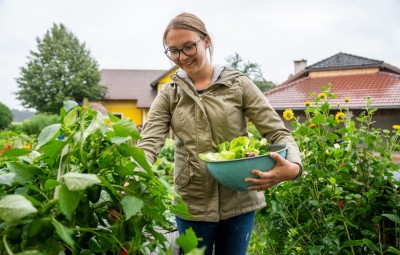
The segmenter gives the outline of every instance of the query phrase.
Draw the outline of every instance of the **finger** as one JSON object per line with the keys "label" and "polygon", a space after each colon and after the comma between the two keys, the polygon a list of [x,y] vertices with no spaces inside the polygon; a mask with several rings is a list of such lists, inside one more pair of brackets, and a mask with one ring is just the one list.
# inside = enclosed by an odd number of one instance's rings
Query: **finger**
{"label": "finger", "polygon": [[248,182],[252,182],[256,184],[262,184],[266,182],[266,180],[258,178],[245,178],[245,181]]}
{"label": "finger", "polygon": [[284,160],[286,160],[282,158],[279,154],[275,152],[271,152],[270,154],[271,158],[275,160],[276,162],[276,164],[283,163]]}
{"label": "finger", "polygon": [[256,170],[252,170],[251,173],[259,176],[260,178],[265,179],[269,178],[273,178],[274,174],[273,172],[269,171],[263,172],[265,171]]}

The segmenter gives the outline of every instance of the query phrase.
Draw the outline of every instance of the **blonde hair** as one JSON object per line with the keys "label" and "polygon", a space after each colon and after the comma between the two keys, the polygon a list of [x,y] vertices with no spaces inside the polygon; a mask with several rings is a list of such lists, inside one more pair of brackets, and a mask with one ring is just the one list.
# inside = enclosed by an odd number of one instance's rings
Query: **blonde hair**
{"label": "blonde hair", "polygon": [[203,40],[207,37],[209,38],[210,44],[209,50],[210,54],[210,58],[212,58],[213,50],[213,44],[210,36],[207,30],[203,21],[195,15],[190,13],[185,13],[185,12],[178,15],[170,21],[166,28],[164,32],[163,39],[163,41],[164,49],[166,45],[165,40],[168,33],[171,29],[184,29],[193,31],[199,34],[199,35]]}

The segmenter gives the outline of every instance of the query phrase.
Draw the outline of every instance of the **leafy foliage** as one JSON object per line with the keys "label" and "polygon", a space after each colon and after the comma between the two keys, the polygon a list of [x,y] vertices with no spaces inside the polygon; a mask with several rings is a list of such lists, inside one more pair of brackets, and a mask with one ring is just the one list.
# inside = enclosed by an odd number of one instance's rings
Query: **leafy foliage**
{"label": "leafy foliage", "polygon": [[99,85],[100,77],[100,73],[97,62],[91,58],[89,51],[85,49],[85,45],[80,43],[77,38],[62,25],[53,24],[51,30],[46,32],[43,39],[37,38],[37,51],[31,51],[28,62],[26,67],[21,67],[20,77],[16,79],[19,86],[17,97],[26,108],[33,108],[40,112],[58,114],[64,100],[70,99],[79,102],[86,98],[92,101],[97,101],[105,95],[106,87]]}
{"label": "leafy foliage", "polygon": [[266,192],[267,208],[257,217],[256,232],[262,234],[253,237],[250,247],[254,254],[381,254],[400,254],[399,239],[400,235],[399,218],[400,209],[399,180],[393,179],[393,173],[400,170],[400,166],[394,163],[391,156],[394,151],[399,151],[400,130],[383,130],[372,127],[372,117],[377,109],[371,107],[372,100],[367,97],[364,111],[358,116],[351,116],[351,111],[346,107],[340,107],[334,116],[328,100],[335,97],[328,86],[322,88],[323,92],[318,95],[311,94],[315,102],[305,109],[306,121],[300,122],[296,116],[291,124],[295,127],[293,135],[299,146],[303,160],[303,176],[299,181],[285,182]]}
{"label": "leafy foliage", "polygon": [[[145,158],[144,151],[134,145],[134,141],[141,138],[132,121],[125,119],[121,120],[110,115],[110,120],[104,119],[101,113],[87,107],[82,108],[72,101],[66,101],[61,111],[59,123],[53,124],[43,129],[32,149],[11,148],[0,155],[0,246],[0,254],[57,254],[61,252],[67,254],[118,254],[122,251],[131,254],[148,254],[155,251],[159,254],[167,253],[167,239],[154,228],[173,229],[173,224],[170,220],[172,214],[189,217],[187,209],[180,198],[163,179],[155,176]],[[172,205],[174,195],[178,203]]]}
{"label": "leafy foliage", "polygon": [[7,106],[0,102],[0,130],[4,130],[5,129],[11,124],[13,120],[13,116],[11,111]]}
{"label": "leafy foliage", "polygon": [[236,54],[226,57],[227,65],[233,69],[240,71],[249,77],[257,86],[262,92],[264,92],[271,89],[277,85],[270,81],[268,81],[264,78],[260,67],[259,64],[248,61],[245,64],[242,59],[237,52],[234,53]]}

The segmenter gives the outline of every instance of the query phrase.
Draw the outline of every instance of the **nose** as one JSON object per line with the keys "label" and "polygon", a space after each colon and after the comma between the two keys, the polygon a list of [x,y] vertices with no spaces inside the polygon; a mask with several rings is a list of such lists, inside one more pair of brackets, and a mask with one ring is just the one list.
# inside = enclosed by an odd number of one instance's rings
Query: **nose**
{"label": "nose", "polygon": [[181,51],[179,55],[179,59],[180,61],[183,60],[187,59],[188,57]]}

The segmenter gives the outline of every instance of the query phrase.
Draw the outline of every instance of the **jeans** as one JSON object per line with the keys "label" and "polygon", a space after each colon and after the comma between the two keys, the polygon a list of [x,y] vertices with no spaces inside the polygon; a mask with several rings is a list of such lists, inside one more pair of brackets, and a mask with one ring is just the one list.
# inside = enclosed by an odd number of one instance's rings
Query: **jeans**
{"label": "jeans", "polygon": [[213,244],[215,244],[215,255],[245,255],[246,253],[254,223],[255,215],[254,211],[217,222],[194,221],[186,220],[176,217],[177,226],[180,234],[184,233],[186,229],[192,227],[198,238],[202,238],[203,240],[199,242],[198,247],[206,246],[206,250],[205,255],[211,255],[213,250]]}

